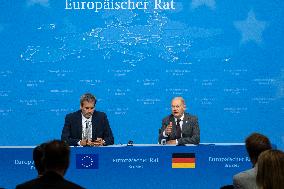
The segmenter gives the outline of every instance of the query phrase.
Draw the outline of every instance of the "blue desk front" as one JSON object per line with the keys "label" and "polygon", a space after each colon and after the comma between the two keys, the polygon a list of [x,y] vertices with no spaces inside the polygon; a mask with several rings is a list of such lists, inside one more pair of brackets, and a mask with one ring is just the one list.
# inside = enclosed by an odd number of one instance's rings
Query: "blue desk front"
{"label": "blue desk front", "polygon": [[[71,159],[70,166],[66,174],[66,178],[87,188],[98,188],[127,189],[152,188],[156,189],[163,188],[192,188],[197,189],[210,188],[214,189],[224,185],[232,183],[232,176],[238,172],[250,168],[251,164],[245,149],[244,145],[236,144],[203,144],[196,146],[162,146],[152,145],[124,146],[124,145],[104,147],[73,147],[71,150]],[[33,147],[0,147],[0,187],[9,188],[13,188],[18,184],[36,177],[36,173],[32,159],[32,153]],[[186,161],[188,157],[191,163],[190,164],[177,164],[181,167],[186,167],[190,165],[191,168],[173,168],[176,156],[184,156]]]}

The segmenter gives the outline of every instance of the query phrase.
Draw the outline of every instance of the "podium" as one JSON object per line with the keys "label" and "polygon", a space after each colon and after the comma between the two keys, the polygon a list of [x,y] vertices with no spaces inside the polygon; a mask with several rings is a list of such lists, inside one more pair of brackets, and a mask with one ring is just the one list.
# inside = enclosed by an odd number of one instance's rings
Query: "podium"
{"label": "podium", "polygon": [[[102,147],[71,147],[71,159],[69,168],[65,176],[65,178],[86,188],[133,189],[152,188],[156,189],[165,188],[193,188],[198,189],[219,188],[224,185],[232,184],[232,176],[241,171],[248,169],[252,166],[246,151],[244,144],[229,143],[221,143],[217,144],[207,144],[180,146],[143,144],[130,146],[124,145],[117,145]],[[2,146],[0,149],[0,188],[13,188],[18,184],[36,177],[37,173],[34,167],[32,156],[33,147],[15,146],[17,147]]]}

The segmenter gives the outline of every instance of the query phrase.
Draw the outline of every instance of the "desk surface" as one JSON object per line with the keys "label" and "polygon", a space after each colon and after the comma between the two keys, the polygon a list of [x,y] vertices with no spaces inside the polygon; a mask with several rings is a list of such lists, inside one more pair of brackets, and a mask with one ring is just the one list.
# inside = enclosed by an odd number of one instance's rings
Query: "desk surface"
{"label": "desk surface", "polygon": [[[127,145],[117,145],[105,147],[73,147],[71,150],[71,159],[70,166],[66,174],[66,178],[87,188],[121,188],[125,189],[154,188],[213,188],[220,188],[220,186],[232,183],[232,176],[241,171],[250,168],[251,164],[243,144],[199,144],[201,145],[177,146],[143,145],[125,146]],[[20,147],[2,146],[0,149],[0,187],[9,188],[13,188],[18,184],[36,177],[36,171],[33,166],[32,155],[33,147]],[[174,158],[180,155],[194,159],[194,168],[173,168],[175,162]]]}

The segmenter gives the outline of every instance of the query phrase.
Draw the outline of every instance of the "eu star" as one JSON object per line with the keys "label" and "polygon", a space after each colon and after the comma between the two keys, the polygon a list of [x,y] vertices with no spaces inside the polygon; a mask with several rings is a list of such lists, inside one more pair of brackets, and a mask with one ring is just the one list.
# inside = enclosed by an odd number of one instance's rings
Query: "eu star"
{"label": "eu star", "polygon": [[246,43],[250,41],[254,41],[255,43],[260,44],[262,43],[262,34],[265,29],[267,25],[266,22],[257,20],[255,17],[255,13],[251,10],[248,14],[246,20],[240,21],[236,21],[234,24],[236,28],[240,31],[242,36],[241,43]]}

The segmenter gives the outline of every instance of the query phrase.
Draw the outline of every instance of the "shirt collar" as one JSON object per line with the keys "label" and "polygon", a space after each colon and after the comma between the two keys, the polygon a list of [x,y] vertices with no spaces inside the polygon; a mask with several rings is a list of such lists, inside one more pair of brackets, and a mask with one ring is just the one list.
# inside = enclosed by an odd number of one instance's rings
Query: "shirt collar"
{"label": "shirt collar", "polygon": [[[184,118],[184,112],[183,115],[179,118],[182,122]],[[177,121],[177,118],[175,116],[175,121]]]}
{"label": "shirt collar", "polygon": [[91,121],[92,119],[92,115],[88,120],[87,118],[83,116],[83,113],[82,116],[82,122]]}

